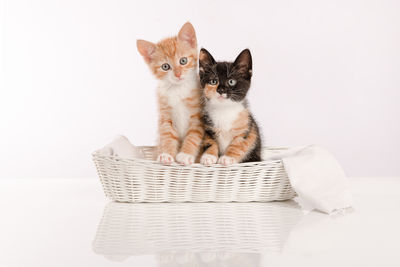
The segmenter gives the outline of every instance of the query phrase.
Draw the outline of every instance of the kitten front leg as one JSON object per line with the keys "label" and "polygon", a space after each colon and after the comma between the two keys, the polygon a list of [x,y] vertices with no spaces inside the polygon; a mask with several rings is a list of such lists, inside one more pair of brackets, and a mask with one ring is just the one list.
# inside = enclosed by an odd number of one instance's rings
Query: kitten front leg
{"label": "kitten front leg", "polygon": [[258,137],[258,135],[255,127],[250,127],[252,128],[248,131],[239,135],[235,136],[230,144],[227,148],[226,153],[219,159],[219,163],[225,165],[229,165],[242,162],[241,161],[245,158],[247,154],[254,146]]}
{"label": "kitten front leg", "polygon": [[168,118],[163,117],[160,119],[159,132],[159,154],[157,160],[163,164],[168,165],[172,164],[174,162],[174,158],[177,153],[179,144],[179,140],[177,131],[172,124],[172,120]]}
{"label": "kitten front leg", "polygon": [[204,139],[203,143],[204,151],[200,159],[200,163],[208,166],[217,163],[218,157],[218,145],[216,141],[212,138],[213,134],[213,133],[208,130],[206,130]]}
{"label": "kitten front leg", "polygon": [[176,157],[177,162],[185,165],[189,165],[194,163],[196,157],[199,152],[204,133],[204,129],[200,120],[200,113],[192,114],[189,122],[189,126],[186,137],[183,141],[180,151]]}

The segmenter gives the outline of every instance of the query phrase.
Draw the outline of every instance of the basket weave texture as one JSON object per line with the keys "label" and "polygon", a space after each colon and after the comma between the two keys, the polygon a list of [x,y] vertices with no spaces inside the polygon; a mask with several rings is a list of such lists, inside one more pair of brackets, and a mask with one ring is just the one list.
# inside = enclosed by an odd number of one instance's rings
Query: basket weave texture
{"label": "basket weave texture", "polygon": [[[236,164],[227,167],[220,165],[206,166],[199,164],[194,164],[190,166],[183,166],[176,164],[167,167],[155,161],[156,155],[156,148],[150,146],[140,147],[146,159],[128,159],[105,155],[97,151],[92,154],[106,196],[112,200],[120,202],[250,202],[254,201],[262,202],[292,199],[296,195],[291,186],[281,160],[274,160]],[[274,153],[280,149],[263,148],[263,155]]]}

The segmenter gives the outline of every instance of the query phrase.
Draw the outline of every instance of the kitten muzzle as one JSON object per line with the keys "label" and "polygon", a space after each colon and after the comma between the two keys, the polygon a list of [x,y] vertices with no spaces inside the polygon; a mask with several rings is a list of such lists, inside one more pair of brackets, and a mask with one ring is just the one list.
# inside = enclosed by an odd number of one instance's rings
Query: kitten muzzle
{"label": "kitten muzzle", "polygon": [[218,97],[217,98],[221,100],[226,99],[227,98],[227,94],[225,93],[221,94],[218,94]]}

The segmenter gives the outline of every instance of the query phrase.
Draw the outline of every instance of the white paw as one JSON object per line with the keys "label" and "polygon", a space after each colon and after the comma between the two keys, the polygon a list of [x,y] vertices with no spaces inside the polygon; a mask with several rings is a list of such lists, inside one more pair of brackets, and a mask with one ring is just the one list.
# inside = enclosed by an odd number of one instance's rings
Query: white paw
{"label": "white paw", "polygon": [[237,163],[237,162],[233,157],[225,156],[226,155],[222,156],[218,159],[218,163],[226,166],[229,165],[231,165]]}
{"label": "white paw", "polygon": [[166,165],[171,165],[174,161],[174,157],[167,153],[162,153],[158,156],[157,161],[158,161],[163,164]]}
{"label": "white paw", "polygon": [[176,157],[176,161],[184,165],[190,165],[194,163],[195,159],[196,158],[192,155],[186,153],[180,152],[179,152]]}
{"label": "white paw", "polygon": [[210,165],[217,163],[217,157],[216,157],[213,155],[206,153],[204,153],[201,157],[200,162],[201,164],[209,166]]}

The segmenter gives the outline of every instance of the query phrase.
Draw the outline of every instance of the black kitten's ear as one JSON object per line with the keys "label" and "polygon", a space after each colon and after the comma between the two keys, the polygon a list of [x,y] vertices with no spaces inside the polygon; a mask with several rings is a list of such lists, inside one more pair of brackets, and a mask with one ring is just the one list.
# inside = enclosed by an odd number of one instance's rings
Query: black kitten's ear
{"label": "black kitten's ear", "polygon": [[216,64],[216,62],[212,56],[206,49],[202,48],[200,51],[199,58],[200,71],[203,71],[205,67],[211,66],[215,64]]}
{"label": "black kitten's ear", "polygon": [[234,63],[235,69],[240,73],[248,77],[249,78],[251,78],[252,74],[252,59],[251,54],[249,49],[245,49],[239,54]]}

